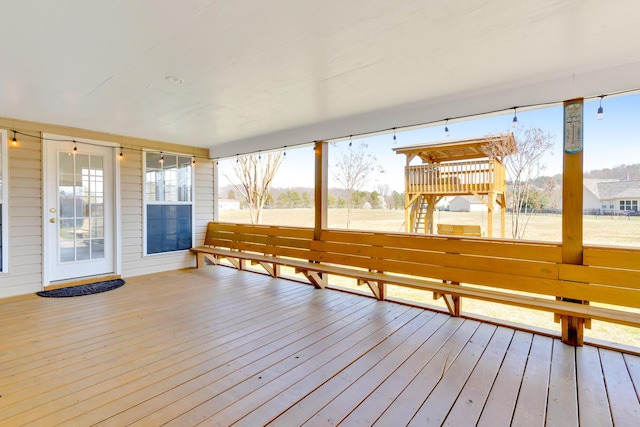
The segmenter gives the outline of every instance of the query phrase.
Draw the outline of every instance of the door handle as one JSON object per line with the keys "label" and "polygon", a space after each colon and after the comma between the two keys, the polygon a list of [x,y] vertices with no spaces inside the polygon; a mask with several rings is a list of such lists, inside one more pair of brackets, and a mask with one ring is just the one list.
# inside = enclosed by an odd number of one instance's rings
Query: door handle
{"label": "door handle", "polygon": [[56,221],[56,218],[50,218],[49,221],[51,223],[56,223],[57,219]]}

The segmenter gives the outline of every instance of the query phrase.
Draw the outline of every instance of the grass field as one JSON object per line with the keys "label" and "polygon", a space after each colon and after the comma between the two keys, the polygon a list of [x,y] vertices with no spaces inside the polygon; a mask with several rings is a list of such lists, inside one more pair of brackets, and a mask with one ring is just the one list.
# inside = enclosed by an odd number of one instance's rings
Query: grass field
{"label": "grass field", "polygon": [[[640,247],[640,217],[606,217],[584,216],[584,240],[586,244]],[[555,323],[551,314],[493,303],[464,299],[463,304],[463,311],[517,323],[559,331],[559,325]],[[371,210],[359,209],[353,211],[350,229],[400,232],[404,230],[404,212],[397,210]],[[584,331],[586,336],[640,347],[640,329],[594,321],[592,329]],[[526,229],[525,240],[561,241],[561,215],[532,215]],[[263,224],[313,227],[313,209],[273,209],[263,211]],[[480,224],[486,236],[487,214],[479,212],[475,213],[449,212],[442,211],[435,213],[435,223],[460,224]],[[433,300],[431,293],[399,287],[389,286],[389,295],[394,298],[412,301],[444,308],[444,304]],[[330,209],[328,218],[329,228],[345,228],[346,220],[346,209]],[[220,211],[220,221],[245,223],[250,221],[247,211]],[[333,276],[330,280],[333,285],[366,291],[366,287],[358,288],[353,280]],[[499,214],[494,216],[494,236],[499,236]],[[511,237],[511,217],[507,214],[506,227],[506,236]]]}

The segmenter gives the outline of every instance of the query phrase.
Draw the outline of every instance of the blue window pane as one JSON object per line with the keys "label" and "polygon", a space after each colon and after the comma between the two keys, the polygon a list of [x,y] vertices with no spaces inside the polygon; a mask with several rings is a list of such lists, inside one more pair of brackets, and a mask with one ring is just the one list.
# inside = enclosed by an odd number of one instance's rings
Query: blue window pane
{"label": "blue window pane", "polygon": [[147,205],[147,253],[149,254],[182,250],[190,249],[192,245],[191,237],[192,235],[191,211],[192,207],[189,205]]}

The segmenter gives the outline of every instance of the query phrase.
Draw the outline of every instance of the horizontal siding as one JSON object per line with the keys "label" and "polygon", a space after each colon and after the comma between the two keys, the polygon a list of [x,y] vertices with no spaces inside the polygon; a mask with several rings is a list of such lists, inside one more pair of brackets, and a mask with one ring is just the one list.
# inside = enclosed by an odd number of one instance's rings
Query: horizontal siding
{"label": "horizontal siding", "polygon": [[[202,149],[90,131],[0,117],[0,128],[17,130],[37,137],[18,135],[19,146],[8,148],[9,159],[9,271],[0,275],[0,298],[36,292],[42,289],[43,279],[42,194],[43,188],[42,173],[42,144],[39,137],[43,132],[122,144],[124,156],[120,161],[120,186],[121,230],[120,236],[122,260],[121,271],[123,277],[133,276],[188,267],[195,265],[194,256],[188,252],[145,257],[142,252],[143,218],[142,149],[194,154],[205,159],[208,155],[207,149]],[[207,223],[213,219],[213,162],[198,159],[196,166],[195,211],[196,236],[198,240],[203,239]]]}
{"label": "horizontal siding", "polygon": [[8,257],[9,261],[8,272],[0,275],[0,297],[5,297],[36,292],[42,289],[42,202],[41,198],[42,190],[42,161],[41,144],[38,138],[20,137],[18,147],[9,146],[8,152],[9,158],[9,246]]}

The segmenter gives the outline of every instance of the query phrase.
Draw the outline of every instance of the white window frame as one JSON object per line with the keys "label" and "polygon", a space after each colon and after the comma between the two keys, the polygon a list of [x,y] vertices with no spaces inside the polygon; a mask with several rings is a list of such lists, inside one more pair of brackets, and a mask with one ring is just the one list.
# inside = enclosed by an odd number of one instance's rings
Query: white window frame
{"label": "white window frame", "polygon": [[[630,212],[637,211],[638,209],[638,200],[628,199],[624,199],[626,200],[620,200],[619,203],[620,211]],[[633,209],[635,206],[635,210]]]}
{"label": "white window frame", "polygon": [[1,274],[5,274],[9,272],[9,266],[8,259],[9,253],[8,249],[9,243],[9,226],[8,222],[9,216],[9,191],[8,154],[8,141],[7,130],[0,129],[0,140],[1,172],[0,177],[2,180],[2,195],[0,198],[0,202],[2,214],[2,226],[2,237],[1,241],[2,245],[1,251],[2,251]]}
{"label": "white window frame", "polygon": [[[191,205],[191,240],[193,245],[195,237],[195,166],[191,166],[191,201],[147,201],[147,183],[146,179],[147,163],[147,153],[152,153],[159,154],[160,150],[144,149],[142,155],[142,185],[143,225],[143,257],[168,256],[166,255],[185,253],[189,249],[164,252],[152,253],[148,253],[147,244],[148,239],[147,232],[147,211],[148,205]],[[192,157],[190,154],[161,151],[165,156],[173,156]]]}

